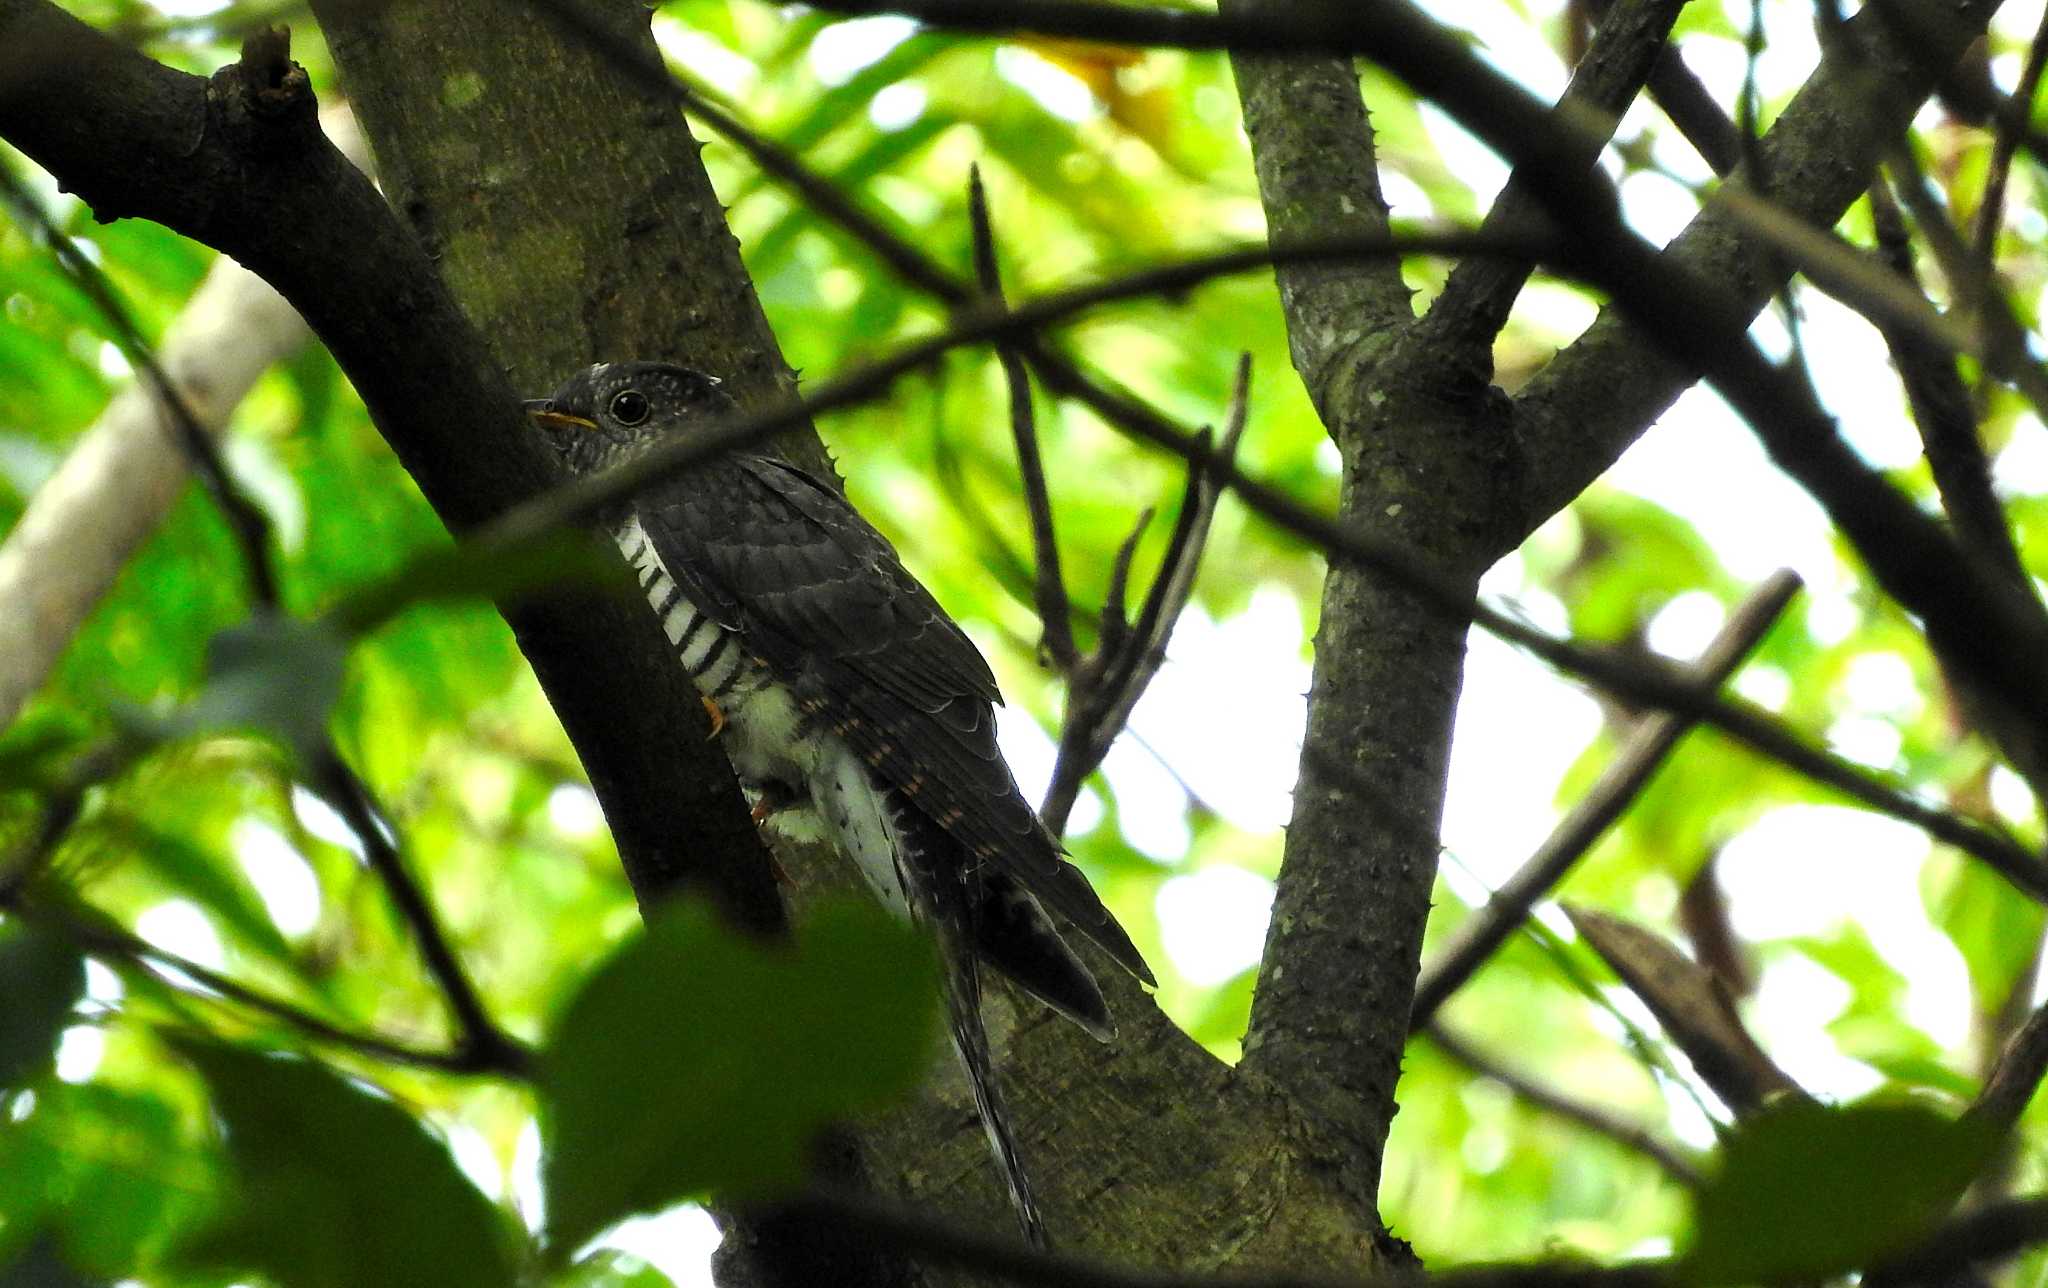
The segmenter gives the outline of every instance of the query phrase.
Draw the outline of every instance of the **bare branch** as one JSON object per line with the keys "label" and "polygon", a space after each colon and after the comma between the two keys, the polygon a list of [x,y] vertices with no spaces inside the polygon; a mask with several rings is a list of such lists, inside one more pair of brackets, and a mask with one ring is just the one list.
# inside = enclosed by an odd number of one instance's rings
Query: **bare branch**
{"label": "bare branch", "polygon": [[1469,1041],[1449,1030],[1441,1021],[1432,1020],[1418,1031],[1450,1058],[1479,1076],[1495,1081],[1532,1106],[1593,1131],[1653,1161],[1671,1180],[1687,1188],[1697,1188],[1704,1180],[1698,1166],[1673,1145],[1660,1139],[1648,1127],[1624,1120],[1601,1106],[1582,1101],[1517,1071],[1474,1047]]}
{"label": "bare branch", "polygon": [[[1591,109],[1615,125],[1660,61],[1671,28],[1683,7],[1683,0],[1614,0],[1601,16],[1588,49],[1576,67],[1561,102]],[[1533,265],[1526,261],[1476,258],[1459,263],[1425,317],[1424,330],[1456,346],[1457,353],[1490,357],[1491,340],[1500,331]],[[1486,215],[1482,228],[1503,231],[1543,218],[1543,211],[1521,178],[1514,175]],[[1574,135],[1577,164],[1592,166],[1607,141],[1604,135]]]}
{"label": "bare branch", "polygon": [[1207,431],[1195,438],[1196,455],[1189,459],[1187,481],[1175,527],[1135,624],[1127,619],[1125,592],[1130,557],[1153,512],[1146,510],[1117,556],[1096,652],[1069,671],[1068,702],[1054,769],[1040,813],[1047,826],[1060,835],[1088,776],[1094,772],[1128,724],[1132,712],[1164,660],[1167,641],[1191,594],[1220,487],[1211,460],[1234,461],[1248,409],[1250,358],[1245,354],[1240,360],[1222,448],[1212,457]]}
{"label": "bare branch", "polygon": [[[1852,200],[1866,190],[1881,146],[1906,128],[1917,106],[1964,47],[1981,32],[1995,4],[1973,0],[1960,6],[1922,7],[1933,26],[1902,38],[1869,6],[1850,21],[1842,41],[1831,43],[1822,66],[1778,117],[1762,143],[1770,172],[1801,177],[1777,194],[1782,205],[1812,227],[1832,227]],[[1705,364],[1657,339],[1638,324],[1633,309],[1613,309],[1534,377],[1515,399],[1528,473],[1518,533],[1530,532],[1596,477],[1686,388],[1696,382]],[[1776,281],[1750,233],[1713,201],[1662,254],[1667,266],[1717,284],[1746,320],[1773,295]],[[1873,103],[1867,89],[1874,80],[1887,91]],[[1844,41],[1860,47],[1860,57],[1841,56]]]}
{"label": "bare branch", "polygon": [[2029,128],[2032,106],[2048,64],[2048,8],[2044,10],[2010,104],[2020,110],[2000,114],[1995,129],[1992,155],[1975,226],[1974,241],[1976,254],[1987,272],[1995,260],[1997,234],[2003,219],[2005,194],[2012,161]]}
{"label": "bare branch", "polygon": [[1126,715],[1164,660],[1166,646],[1178,619],[1190,598],[1222,488],[1217,471],[1208,464],[1211,459],[1233,466],[1248,418],[1252,358],[1247,353],[1240,355],[1222,441],[1212,456],[1206,434],[1196,437],[1201,459],[1192,462],[1181,507],[1160,568],[1140,613],[1135,634],[1144,651],[1134,650],[1117,686],[1125,695]]}
{"label": "bare branch", "polygon": [[443,994],[456,1021],[459,1053],[483,1067],[519,1067],[521,1046],[501,1030],[490,1017],[454,951],[424,891],[414,879],[369,795],[368,788],[329,746],[321,763],[311,767],[315,784],[357,836],[367,860],[410,929],[433,979]]}
{"label": "bare branch", "polygon": [[1976,260],[1939,200],[1929,190],[1916,158],[1909,147],[1897,146],[1887,152],[1887,166],[1896,176],[1899,199],[1909,209],[1955,294],[1957,308],[1970,314],[1985,334],[1981,346],[1987,365],[2019,389],[2041,416],[2048,417],[2048,370],[2030,356],[2030,337],[1990,267]]}
{"label": "bare branch", "polygon": [[[471,538],[485,548],[500,549],[544,536],[680,470],[782,429],[799,419],[854,405],[881,395],[901,376],[922,368],[952,349],[1027,334],[1115,301],[1180,292],[1217,277],[1280,263],[1408,254],[1515,253],[1547,257],[1542,240],[1528,236],[1506,237],[1454,229],[1328,240],[1289,247],[1243,247],[1193,257],[1086,286],[1045,294],[1006,310],[981,306],[961,312],[951,326],[812,387],[800,403],[744,414],[683,438],[671,439],[602,473],[573,479],[503,514]],[[359,603],[350,613],[389,612],[392,605]]]}
{"label": "bare branch", "polygon": [[[1539,899],[1544,898],[1627,809],[1695,722],[1674,712],[1660,712],[1643,718],[1616,759],[1530,858],[1459,929],[1417,983],[1410,1030],[1427,1026],[1440,1008],[1521,925]],[[1731,616],[1688,673],[1704,692],[1723,685],[1774,624],[1801,586],[1796,574],[1782,570],[1753,591]]]}
{"label": "bare branch", "polygon": [[[1009,393],[1013,434],[1034,543],[1035,563],[1035,600],[1043,631],[1043,649],[1058,670],[1069,674],[1079,660],[1069,616],[1069,597],[1061,568],[1052,504],[1048,489],[1032,403],[1029,376],[1014,344],[999,343],[996,348]],[[983,298],[1001,307],[1004,301],[999,264],[984,188],[978,166],[970,169],[968,206],[973,237],[976,272]]]}
{"label": "bare branch", "polygon": [[[1400,545],[1314,511],[1209,454],[1165,420],[1124,405],[1116,424],[1190,461],[1203,461],[1254,510],[1337,558],[1368,566],[1557,666],[1640,702],[1698,716],[1777,761],[1981,859],[2033,898],[2048,900],[2048,864],[1994,828],[1919,801],[1882,775],[1828,754],[1751,707],[1712,698],[1661,667],[1632,664],[1560,641],[1484,604]],[[1102,284],[1044,296],[1004,313],[969,317],[951,328],[812,388],[802,403],[748,414],[671,441],[606,472],[572,481],[510,511],[442,559],[466,560],[538,538],[615,498],[632,494],[656,479],[775,432],[799,419],[872,398],[900,376],[954,347],[1040,326],[1109,300],[1184,288],[1205,278],[1288,255],[1359,254],[1393,246],[1501,250],[1514,244],[1459,232],[1345,242],[1311,248],[1228,251],[1142,272]],[[341,625],[375,619],[396,607],[387,589],[373,588],[336,609]],[[2025,639],[2034,632],[2008,618],[2015,604],[1971,602],[2000,621],[1986,639]],[[1776,369],[1754,352],[1757,379],[1781,393]],[[1957,559],[1928,552],[1949,583],[1958,579]],[[1787,424],[1773,428],[1773,434],[1805,432],[1793,398]],[[1857,461],[1839,483],[1860,488],[1871,476]],[[1908,543],[1918,513],[1893,533],[1894,546]],[[1964,629],[1947,616],[1929,620],[1931,628]],[[2004,659],[2010,668],[2026,666],[2022,655]],[[1933,568],[1915,566],[1915,576],[1935,577]],[[1809,463],[1825,470],[1832,451]],[[1859,511],[1859,522],[1883,520]]]}
{"label": "bare branch", "polygon": [[1967,1113],[1968,1118],[1994,1125],[2001,1130],[2008,1130],[2016,1125],[2048,1071],[2048,1006],[2036,1010],[2011,1036]]}
{"label": "bare branch", "polygon": [[[1904,385],[1942,503],[1962,543],[2010,577],[2017,586],[2030,589],[2005,514],[1995,494],[1972,402],[1951,353],[1928,343],[1924,337],[1879,321]],[[1909,232],[1888,187],[1880,181],[1871,187],[1870,200],[1878,254],[1897,277],[1924,296],[1915,268]]]}
{"label": "bare branch", "polygon": [[[511,1039],[496,1049],[466,1044],[453,1050],[418,1047],[385,1036],[345,1028],[305,1009],[182,956],[160,948],[102,918],[94,917],[88,922],[64,919],[54,927],[93,956],[147,970],[171,987],[177,983],[163,972],[168,970],[237,1005],[284,1024],[312,1040],[342,1048],[377,1061],[458,1074],[486,1074],[523,1079],[530,1072],[531,1052]],[[39,907],[31,910],[13,909],[36,919],[47,919],[47,909]]]}
{"label": "bare branch", "polygon": [[1735,999],[1747,998],[1758,986],[1754,969],[1745,946],[1732,923],[1726,892],[1717,877],[1718,853],[1709,853],[1696,869],[1681,891],[1677,912],[1678,923],[1698,962]]}
{"label": "bare branch", "polygon": [[37,879],[82,812],[86,793],[116,777],[138,754],[141,744],[111,740],[92,745],[73,758],[43,804],[42,819],[30,837],[0,865],[0,911],[48,926],[96,957],[150,971],[162,980],[162,967],[181,974],[218,996],[286,1024],[313,1039],[340,1046],[377,1060],[460,1073],[494,1073],[522,1077],[530,1062],[530,1052],[502,1034],[499,1045],[467,1044],[453,1052],[416,1047],[387,1038],[346,1029],[290,1003],[146,941],[96,909],[73,900],[67,891],[52,892],[38,886]]}
{"label": "bare branch", "polygon": [[1739,163],[1741,143],[1733,123],[1695,73],[1686,64],[1677,48],[1666,46],[1648,84],[1652,99],[1717,176],[1727,177]]}

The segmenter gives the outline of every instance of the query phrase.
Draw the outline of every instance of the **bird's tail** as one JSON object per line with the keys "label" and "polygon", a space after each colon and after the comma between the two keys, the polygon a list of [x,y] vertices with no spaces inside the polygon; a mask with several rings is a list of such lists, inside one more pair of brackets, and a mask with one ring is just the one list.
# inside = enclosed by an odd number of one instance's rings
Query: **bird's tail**
{"label": "bird's tail", "polygon": [[946,961],[947,999],[952,1036],[970,1083],[975,1103],[1027,1244],[1042,1249],[1048,1246],[1046,1234],[1015,1139],[1009,1127],[1006,1108],[996,1080],[988,1041],[981,1014],[979,966],[971,946],[956,936],[946,936],[942,948]]}

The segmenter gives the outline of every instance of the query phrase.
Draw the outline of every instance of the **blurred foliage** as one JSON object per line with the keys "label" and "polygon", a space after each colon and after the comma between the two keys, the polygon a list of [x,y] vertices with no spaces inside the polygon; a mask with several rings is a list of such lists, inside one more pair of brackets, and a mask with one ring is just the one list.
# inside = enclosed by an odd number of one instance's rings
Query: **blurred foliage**
{"label": "blurred foliage", "polygon": [[[854,921],[767,965],[684,916],[633,939],[640,921],[572,752],[500,620],[473,600],[419,602],[352,643],[247,617],[228,533],[200,496],[187,495],[71,646],[50,686],[0,743],[0,855],[30,837],[82,745],[120,726],[173,735],[92,792],[35,886],[46,908],[128,928],[334,1024],[429,1045],[451,1040],[441,1001],[347,829],[261,735],[331,734],[381,799],[494,1015],[548,1053],[541,1092],[350,1055],[134,962],[92,961],[41,920],[0,923],[0,1265],[38,1282],[212,1284],[255,1273],[281,1284],[504,1282],[514,1270],[585,1288],[669,1283],[662,1271],[600,1246],[569,1268],[539,1266],[536,1231],[575,1245],[623,1215],[778,1174],[811,1122],[871,1105],[912,1076],[930,1044],[889,936]],[[1228,63],[1216,56],[970,39],[738,0],[678,0],[653,18],[675,66],[957,269],[967,266],[966,170],[981,164],[1013,297],[1264,233]],[[1741,1004],[1775,1057],[1826,1096],[1912,1090],[1915,1106],[1831,1111],[1825,1125],[1880,1166],[1924,1135],[1973,1092],[2002,1023],[2034,997],[2042,912],[1979,867],[1881,824],[1711,733],[1692,733],[1562,893],[1676,933],[1680,895],[1709,859],[1759,985]],[[1235,1059],[1253,994],[1258,886],[1277,872],[1285,804],[1236,790],[1246,778],[1290,779],[1322,562],[1226,499],[1165,686],[1077,811],[1072,850],[1162,976],[1161,1004],[1205,1045]],[[1544,528],[1487,581],[1541,623],[1625,650],[1695,651],[1783,545],[1809,583],[1733,687],[1926,795],[2038,837],[2033,800],[1971,737],[1913,626],[1782,489],[1748,498],[1658,492],[1626,467]],[[1848,1255],[1769,1264],[1727,1254],[1726,1228],[1825,1190],[1793,1112],[1743,1131],[1699,1210],[1652,1164],[1417,1042],[1408,1057],[1381,1200],[1389,1223],[1433,1263],[1563,1252],[1606,1258],[1688,1249],[1703,1277],[1831,1269]],[[824,427],[856,499],[990,654],[1012,703],[1004,741],[1028,780],[1057,726],[1061,688],[1036,661],[1027,529],[998,370],[973,352]],[[228,460],[276,524],[288,610],[310,619],[448,542],[325,354],[313,351],[267,375],[235,415]],[[1728,1124],[1646,1017],[1548,911],[1550,933],[1515,938],[1453,1002],[1447,1017],[1514,1069],[1703,1151]],[[1219,421],[1240,350],[1257,360],[1243,466],[1316,506],[1334,502],[1336,460],[1290,367],[1272,280],[1255,273],[1088,317],[1063,342],[1186,422]],[[823,374],[939,324],[944,314],[713,137],[705,154],[790,361]],[[0,224],[0,530],[128,376],[103,321],[22,230]],[[1077,408],[1040,399],[1041,430],[1085,644],[1115,550],[1143,506],[1176,504],[1180,471]],[[1502,177],[1465,136],[1370,68],[1363,75],[1396,218],[1475,219]],[[1589,704],[1584,734],[1555,766],[1488,758],[1543,806],[1493,852],[1450,850],[1426,956],[1610,762],[1635,712]],[[153,337],[189,298],[212,255],[148,223],[103,224],[7,153],[111,276]],[[259,0],[198,18],[130,0],[71,0],[67,8],[201,74],[230,59],[241,27],[282,15],[323,95],[338,91],[316,28],[290,5]],[[814,981],[867,971],[894,1042],[840,1045],[828,1079],[815,1049],[693,1051],[710,1027],[777,1005],[829,1040]],[[2030,571],[2048,578],[2048,432],[2007,390],[1984,389],[1985,431]],[[1697,205],[1702,170],[1660,115],[1639,106],[1622,125],[1630,213],[1665,236]],[[1562,85],[1565,20],[1553,0],[1436,7],[1540,93]],[[1835,358],[1864,396],[1844,422],[1901,487],[1934,504],[1891,373]],[[1498,378],[1511,388],[1591,320],[1594,301],[1540,277],[1496,350]],[[2029,326],[2043,285],[2040,174],[2016,167],[1999,263]],[[1688,4],[1679,25],[1686,56],[1718,87],[1740,79],[1748,3]],[[1958,215],[1972,217],[1989,164],[1984,131],[1936,118],[1920,149]],[[1811,65],[1810,5],[1767,0],[1766,121]],[[1749,440],[1688,400],[1637,456],[1743,457]],[[712,1105],[776,1137],[747,1172],[699,1114]],[[421,1260],[396,1266],[349,1229],[417,1230]],[[2014,1184],[2041,1182],[2040,1110],[2017,1146]],[[2001,29],[1988,53],[2010,86],[2025,34]],[[1407,275],[1425,303],[1445,270],[1417,261]],[[1165,545],[1158,521],[1138,547],[1141,579]],[[607,1144],[662,1161],[630,1174]],[[1515,742],[1514,709],[1479,727]],[[1936,1204],[1943,1186],[1886,1200]],[[1841,228],[1868,243],[1866,209]]]}

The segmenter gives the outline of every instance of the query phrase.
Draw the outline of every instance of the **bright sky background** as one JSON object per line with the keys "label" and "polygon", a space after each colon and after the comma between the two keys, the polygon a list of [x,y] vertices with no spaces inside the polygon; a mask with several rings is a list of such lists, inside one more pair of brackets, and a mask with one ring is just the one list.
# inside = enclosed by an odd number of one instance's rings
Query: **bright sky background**
{"label": "bright sky background", "polygon": [[[1220,623],[1191,610],[1173,639],[1168,664],[1138,709],[1133,729],[1104,767],[1131,843],[1164,858],[1188,844],[1182,779],[1238,828],[1276,836],[1287,816],[1310,671],[1294,605],[1275,590],[1254,595],[1245,613]],[[1970,1013],[1963,961],[1928,922],[1916,883],[1929,845],[1917,830],[1850,809],[1798,806],[1772,812],[1723,851],[1720,871],[1739,933],[1756,938],[1819,933],[1852,918],[1908,983],[1907,1018],[1946,1045],[1962,1041]],[[1484,634],[1474,634],[1459,713],[1445,824],[1446,878],[1461,897],[1478,902],[1525,859],[1559,817],[1557,783],[1598,727],[1598,710],[1577,686]],[[1848,629],[1847,588],[1819,508],[1768,463],[1753,437],[1713,394],[1692,391],[1605,478],[1691,521],[1733,573],[1752,582],[1785,565],[1799,572],[1823,622],[1832,603]],[[1919,450],[1883,346],[1871,328],[1815,292],[1804,292],[1804,337],[1822,396],[1865,456],[1882,467],[1910,463]],[[1269,881],[1232,867],[1169,879],[1157,899],[1167,949],[1177,970],[1195,982],[1221,982],[1256,962],[1272,895]],[[1748,1013],[1759,1038],[1794,1078],[1823,1097],[1851,1097],[1877,1085],[1876,1072],[1841,1055],[1821,1029],[1848,1001],[1846,987],[1809,962],[1773,962]],[[1504,0],[1422,0],[1441,19],[1477,35],[1489,60],[1548,100],[1563,88],[1567,71]],[[604,1241],[653,1262],[681,1286],[710,1284],[707,1261],[718,1235],[702,1211],[687,1209],[622,1225]],[[254,823],[235,835],[236,850],[282,929],[306,926],[319,907],[311,873],[280,834]],[[813,71],[836,84],[879,58],[914,30],[909,20],[880,16],[828,27],[809,52]],[[1079,120],[1100,111],[1082,83],[1022,49],[1004,49],[998,70],[1058,115]],[[1758,67],[1766,99],[1796,87],[1818,59],[1810,25],[1773,0],[1772,44]],[[175,901],[147,912],[136,929],[147,938],[207,965],[221,964],[221,945],[200,909]],[[1673,601],[1651,626],[1651,645],[1675,658],[1693,657],[1722,623],[1721,606],[1701,594]],[[1690,196],[1671,179],[1640,175],[1622,186],[1632,225],[1661,242],[1693,212]],[[751,64],[658,18],[663,45],[713,85],[743,92],[756,73]],[[1001,740],[1028,796],[1040,798],[1052,764],[1052,744],[1027,715],[1008,707]],[[1449,165],[1485,196],[1506,178],[1500,161],[1439,114],[1424,113]],[[1907,669],[1878,662],[1850,675],[1852,705],[1875,717],[1917,700]],[[1509,556],[1486,579],[1485,590],[1551,630],[1562,629],[1563,607],[1524,581],[1520,556]],[[2048,491],[2048,439],[2036,424],[2018,434],[1996,463],[2001,487]],[[1732,42],[1691,39],[1685,56],[1720,102],[1733,102],[1744,72],[1743,50]],[[1842,755],[1888,766],[1898,742],[1881,721],[1848,719],[1828,732]],[[101,1033],[87,1024],[68,1032],[57,1067],[64,1078],[88,1078],[100,1060]],[[926,106],[921,89],[902,84],[875,98],[870,115],[884,130],[910,125]],[[1554,290],[1524,301],[1564,337],[1591,320],[1591,308]],[[501,1189],[504,1175],[488,1144],[455,1131],[455,1158],[490,1192]],[[512,1181],[523,1211],[538,1218],[538,1138],[522,1142]],[[1657,161],[1687,183],[1711,178],[1682,143],[1659,147]],[[307,795],[300,813],[314,833],[346,844],[347,832]],[[1419,190],[1393,175],[1386,186],[1399,214],[1427,214]],[[163,14],[195,17],[224,7],[213,0],[158,0]],[[2008,5],[2000,25],[2029,32],[2039,9]],[[110,1001],[120,988],[110,973],[93,968],[93,996]],[[1831,859],[1855,853],[1860,879],[1841,883]],[[1672,1126],[1703,1146],[1708,1126],[1693,1116]],[[1767,704],[1773,687],[1767,677],[1737,686]],[[1766,319],[1756,334],[1782,349],[1782,329]],[[1100,803],[1089,799],[1073,821],[1083,831]],[[2008,59],[1993,70],[2008,89],[2018,72]],[[1641,108],[1622,127],[1625,138],[1649,123]],[[2009,776],[1997,788],[2001,801],[2023,792]],[[1207,735],[1224,725],[1233,731],[1227,748]],[[1740,26],[1748,5],[1727,0]]]}

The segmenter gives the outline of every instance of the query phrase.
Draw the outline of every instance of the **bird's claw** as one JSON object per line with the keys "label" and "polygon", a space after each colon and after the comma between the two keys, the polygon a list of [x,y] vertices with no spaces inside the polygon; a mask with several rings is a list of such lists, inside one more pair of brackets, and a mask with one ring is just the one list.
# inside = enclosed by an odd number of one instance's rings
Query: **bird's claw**
{"label": "bird's claw", "polygon": [[706,741],[717,739],[727,726],[727,719],[723,710],[715,700],[708,696],[701,696],[701,701],[711,721],[711,729]]}

